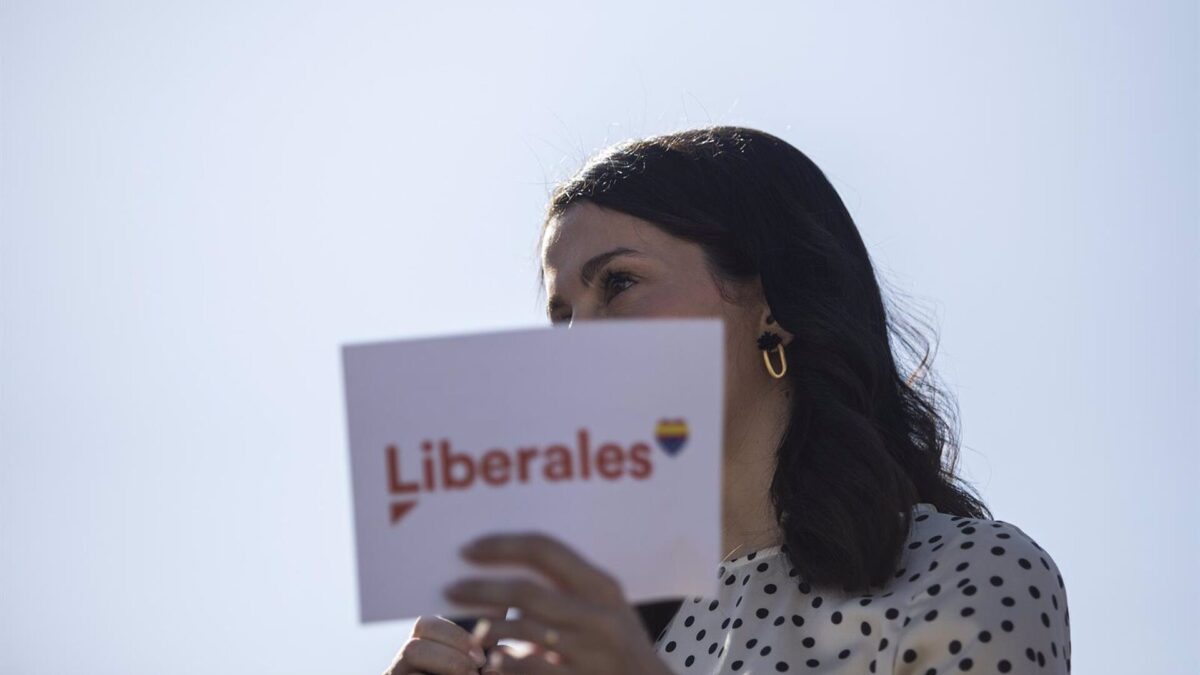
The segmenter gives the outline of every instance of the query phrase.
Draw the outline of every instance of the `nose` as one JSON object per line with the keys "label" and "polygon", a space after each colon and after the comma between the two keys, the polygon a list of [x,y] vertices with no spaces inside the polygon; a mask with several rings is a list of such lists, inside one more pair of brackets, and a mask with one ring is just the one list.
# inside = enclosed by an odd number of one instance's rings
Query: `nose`
{"label": "nose", "polygon": [[574,308],[570,320],[568,323],[568,328],[574,325],[578,322],[596,320],[602,317],[595,309],[582,305]]}

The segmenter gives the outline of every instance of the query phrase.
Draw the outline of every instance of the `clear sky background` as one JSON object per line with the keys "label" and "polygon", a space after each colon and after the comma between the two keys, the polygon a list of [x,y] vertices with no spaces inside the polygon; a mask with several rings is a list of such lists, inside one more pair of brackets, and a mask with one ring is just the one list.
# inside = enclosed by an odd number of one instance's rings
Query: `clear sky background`
{"label": "clear sky background", "polygon": [[824,168],[847,203],[885,280],[904,290],[941,328],[937,366],[961,406],[964,471],[1000,519],[1019,525],[1054,556],[1067,582],[1076,673],[1200,673],[1198,437],[1200,361],[1198,19],[1196,2],[643,3],[413,3],[389,2],[3,2],[0,18],[0,673],[372,673],[381,671],[405,639],[410,623],[359,626],[339,352],[343,342],[542,325],[533,245],[550,186],[611,141],[710,123],[744,124],[780,135]]}

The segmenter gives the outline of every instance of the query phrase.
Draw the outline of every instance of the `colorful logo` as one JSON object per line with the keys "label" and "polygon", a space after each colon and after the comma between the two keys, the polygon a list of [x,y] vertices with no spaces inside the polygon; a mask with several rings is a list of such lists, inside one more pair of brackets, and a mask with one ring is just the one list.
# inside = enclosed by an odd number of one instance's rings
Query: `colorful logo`
{"label": "colorful logo", "polygon": [[656,439],[660,447],[670,455],[675,456],[684,446],[688,437],[688,428],[684,419],[661,419],[656,426]]}

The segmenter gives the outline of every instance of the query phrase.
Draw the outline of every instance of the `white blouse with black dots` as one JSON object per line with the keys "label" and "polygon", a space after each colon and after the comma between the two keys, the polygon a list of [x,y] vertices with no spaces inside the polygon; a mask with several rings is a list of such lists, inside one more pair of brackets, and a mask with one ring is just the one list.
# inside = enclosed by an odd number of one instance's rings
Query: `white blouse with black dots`
{"label": "white blouse with black dots", "polygon": [[717,598],[687,597],[656,643],[656,651],[679,674],[754,673],[889,673],[897,675],[930,675],[958,673],[1070,673],[1069,613],[1064,582],[1052,557],[1018,527],[1002,521],[980,520],[939,513],[931,504],[915,505],[913,524],[894,580],[878,593],[855,595],[809,586],[791,566],[783,544],[723,562],[717,574],[722,581]]}

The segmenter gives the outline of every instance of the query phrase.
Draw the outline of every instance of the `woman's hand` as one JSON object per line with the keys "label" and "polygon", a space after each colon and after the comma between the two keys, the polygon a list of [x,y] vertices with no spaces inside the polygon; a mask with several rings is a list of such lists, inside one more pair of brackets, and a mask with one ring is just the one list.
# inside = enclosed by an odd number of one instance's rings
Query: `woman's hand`
{"label": "woman's hand", "polygon": [[486,536],[463,548],[463,558],[480,565],[509,564],[526,565],[552,581],[554,588],[526,579],[468,578],[446,588],[446,597],[456,603],[474,607],[519,608],[521,617],[510,619],[481,619],[471,640],[477,646],[490,646],[505,638],[534,644],[533,652],[523,656],[492,649],[490,665],[506,675],[611,675],[615,673],[633,673],[649,675],[670,675],[671,671],[658,657],[636,611],[627,603],[617,580],[599,569],[558,540],[539,533]]}
{"label": "woman's hand", "polygon": [[471,634],[450,620],[442,617],[421,616],[416,621],[409,639],[402,647],[384,675],[407,675],[417,673],[432,675],[474,675],[485,662],[482,650],[471,642]]}

